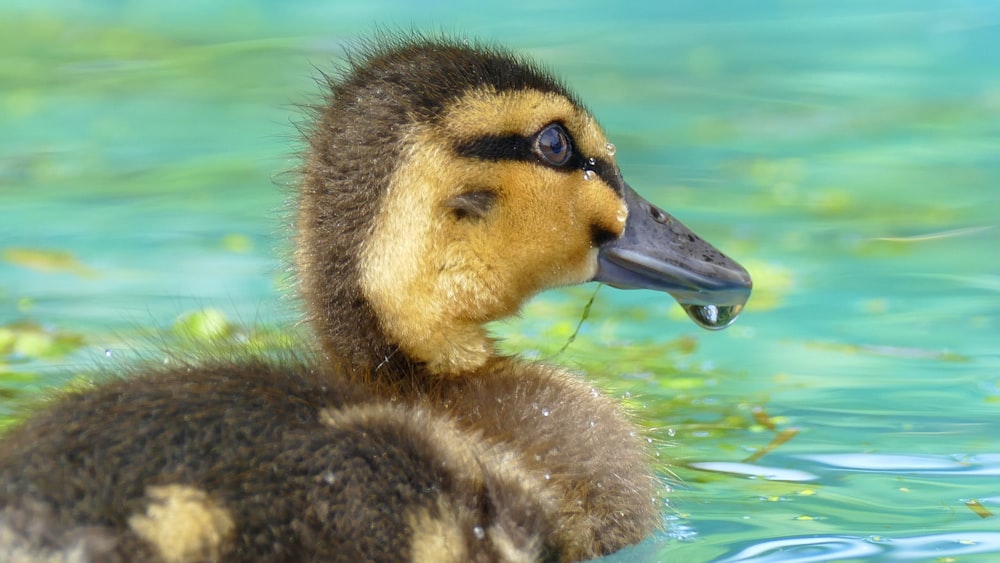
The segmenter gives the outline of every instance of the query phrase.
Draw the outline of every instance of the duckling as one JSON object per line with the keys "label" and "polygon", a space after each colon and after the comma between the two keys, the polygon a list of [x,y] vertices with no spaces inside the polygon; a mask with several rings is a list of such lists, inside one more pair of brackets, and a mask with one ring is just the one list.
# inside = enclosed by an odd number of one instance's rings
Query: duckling
{"label": "duckling", "polygon": [[571,561],[596,557],[638,542],[659,526],[656,485],[645,441],[618,404],[566,369],[499,354],[483,325],[516,312],[525,300],[544,289],[590,281],[670,292],[703,327],[722,328],[734,319],[749,296],[752,281],[744,269],[636,193],[623,180],[609,142],[593,116],[558,81],[529,62],[500,48],[413,35],[383,39],[359,49],[341,77],[326,77],[327,98],[314,108],[301,173],[295,257],[301,298],[318,346],[295,354],[250,354],[172,367],[144,367],[85,391],[72,392],[7,433],[0,449],[0,551],[7,560],[94,561]]}

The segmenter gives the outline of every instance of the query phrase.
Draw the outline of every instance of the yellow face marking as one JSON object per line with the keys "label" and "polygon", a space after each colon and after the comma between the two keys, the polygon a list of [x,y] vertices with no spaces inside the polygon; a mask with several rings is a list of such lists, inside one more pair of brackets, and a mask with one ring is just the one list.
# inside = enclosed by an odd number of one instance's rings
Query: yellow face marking
{"label": "yellow face marking", "polygon": [[[595,227],[618,236],[623,230],[627,210],[624,202],[602,178],[585,179],[583,170],[556,170],[535,161],[489,161],[459,156],[454,150],[459,144],[485,136],[519,135],[532,136],[549,123],[560,121],[574,140],[574,149],[584,155],[612,159],[605,149],[606,138],[590,115],[560,95],[529,90],[499,93],[476,89],[457,100],[438,123],[413,125],[403,141],[406,145],[372,232],[362,252],[361,273],[363,291],[378,313],[384,329],[412,358],[425,362],[432,372],[442,375],[459,374],[480,368],[495,352],[482,324],[515,313],[526,299],[546,288],[579,283],[593,278],[597,267],[597,251],[592,242]],[[486,190],[497,196],[486,216],[472,220],[459,219],[447,202],[459,194]]]}
{"label": "yellow face marking", "polygon": [[129,526],[141,537],[157,549],[161,558],[168,563],[175,563],[197,560],[218,560],[221,556],[221,550],[235,531],[235,524],[227,511],[218,505],[203,491],[192,487],[177,484],[164,486],[155,486],[147,488],[147,495],[150,501],[145,514],[135,514],[129,520]]}

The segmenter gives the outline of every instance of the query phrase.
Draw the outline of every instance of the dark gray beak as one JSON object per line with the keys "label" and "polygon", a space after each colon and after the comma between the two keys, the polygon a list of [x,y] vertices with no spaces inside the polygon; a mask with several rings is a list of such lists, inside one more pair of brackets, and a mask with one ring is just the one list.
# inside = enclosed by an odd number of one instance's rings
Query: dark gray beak
{"label": "dark gray beak", "polygon": [[621,237],[602,246],[599,251],[599,268],[594,280],[622,289],[651,289],[669,293],[681,304],[692,320],[704,328],[718,330],[729,326],[741,312],[751,293],[752,283],[750,276],[744,268],[696,235],[676,219],[647,201],[623,182],[623,193],[628,209],[625,231]]}

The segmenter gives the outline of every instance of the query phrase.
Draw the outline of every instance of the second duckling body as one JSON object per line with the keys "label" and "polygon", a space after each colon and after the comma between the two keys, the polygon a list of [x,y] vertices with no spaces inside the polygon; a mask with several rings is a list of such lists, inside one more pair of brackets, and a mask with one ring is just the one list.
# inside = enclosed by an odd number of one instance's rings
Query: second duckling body
{"label": "second duckling body", "polygon": [[606,554],[643,539],[658,525],[656,482],[644,442],[616,404],[564,369],[498,355],[482,324],[513,313],[524,301],[542,289],[597,279],[619,286],[660,288],[700,311],[737,313],[749,294],[750,279],[741,268],[625,185],[603,133],[591,115],[551,77],[505,51],[403,37],[362,51],[342,80],[329,80],[330,94],[309,130],[299,209],[297,257],[302,297],[320,348],[299,358],[251,358],[151,369],[66,397],[6,435],[0,457],[0,553],[28,559],[115,561],[143,557],[163,561],[499,561],[578,560]]}

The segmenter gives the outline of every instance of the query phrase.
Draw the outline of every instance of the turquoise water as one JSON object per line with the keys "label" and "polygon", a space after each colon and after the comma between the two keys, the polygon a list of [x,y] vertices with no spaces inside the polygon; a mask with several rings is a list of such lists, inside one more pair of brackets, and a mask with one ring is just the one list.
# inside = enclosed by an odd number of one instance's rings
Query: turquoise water
{"label": "turquoise water", "polygon": [[285,2],[218,3],[207,9],[198,2],[6,2],[0,13],[0,415],[88,369],[139,348],[150,330],[169,334],[192,323],[235,323],[280,329],[297,317],[279,257],[287,252],[285,206],[297,146],[294,104],[314,99],[314,67],[329,68],[348,42],[380,25],[439,29],[502,42],[538,59],[565,79],[603,122],[630,184],[747,266],[755,278],[755,295],[736,325],[720,334],[701,331],[664,295],[602,288],[576,340],[560,354],[594,287],[544,293],[526,309],[524,318],[495,327],[513,349],[572,365],[627,402],[651,430],[669,490],[663,509],[666,531],[610,560],[759,561],[991,561],[1000,558],[1000,42],[1000,5],[993,1],[701,2],[690,0],[611,8],[610,4],[507,2],[501,7],[455,4]]}

